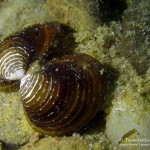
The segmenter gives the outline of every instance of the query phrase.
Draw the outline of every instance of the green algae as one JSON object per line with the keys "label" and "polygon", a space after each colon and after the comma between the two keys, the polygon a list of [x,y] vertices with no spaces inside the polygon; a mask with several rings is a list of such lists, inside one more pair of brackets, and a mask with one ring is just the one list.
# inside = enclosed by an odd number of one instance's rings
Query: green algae
{"label": "green algae", "polygon": [[135,1],[125,12],[123,18],[123,32],[120,49],[121,53],[128,59],[136,70],[138,74],[145,74],[150,65],[150,41],[150,33],[149,28],[150,24],[150,20],[149,18],[150,14],[149,7],[150,9],[150,4],[148,0],[143,0],[145,1],[139,1],[141,2]]}
{"label": "green algae", "polygon": [[[27,140],[33,133],[33,132],[28,125],[28,123],[27,123],[22,110],[22,105],[19,98],[18,93],[18,88],[15,87],[14,89],[11,88],[11,89],[4,90],[0,92],[0,112],[0,130],[1,128],[0,136],[0,140],[6,143],[9,143],[22,144],[27,141]],[[13,90],[13,92],[11,91]]]}

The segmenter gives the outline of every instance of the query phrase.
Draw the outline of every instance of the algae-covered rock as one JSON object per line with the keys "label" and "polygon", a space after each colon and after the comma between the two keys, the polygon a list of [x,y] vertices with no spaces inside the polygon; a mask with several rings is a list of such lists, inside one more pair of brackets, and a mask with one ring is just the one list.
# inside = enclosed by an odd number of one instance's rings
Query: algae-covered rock
{"label": "algae-covered rock", "polygon": [[28,124],[24,116],[24,115],[21,102],[20,101],[18,94],[18,89],[13,89],[16,90],[12,92],[12,88],[11,90],[6,89],[8,90],[2,91],[0,93],[0,113],[0,140],[6,143],[17,144],[22,144],[28,141],[30,136],[33,134],[33,131]]}
{"label": "algae-covered rock", "polygon": [[123,18],[123,32],[120,49],[121,53],[128,59],[136,70],[138,74],[145,74],[150,65],[150,29],[149,31],[150,23],[150,14],[149,7],[150,9],[150,4],[149,0],[142,0],[140,1],[134,1],[132,5],[125,11]]}
{"label": "algae-covered rock", "polygon": [[33,24],[40,23],[46,21],[51,21],[48,15],[48,13],[44,8],[44,1],[39,0],[35,0],[34,2],[31,0],[26,0],[22,1],[18,0],[9,0],[7,1],[3,1],[1,5],[0,12],[1,19],[0,24],[0,34],[1,40],[5,37],[6,37],[15,32],[25,27]]}
{"label": "algae-covered rock", "polygon": [[8,1],[1,2],[0,5],[0,14],[1,18],[0,25],[0,34],[1,40],[11,34],[23,28],[33,24],[45,22],[57,21],[61,23],[63,23],[70,26],[71,27],[75,30],[80,31],[85,30],[89,30],[97,27],[98,26],[98,22],[96,18],[91,16],[89,16],[88,12],[90,7],[93,3],[87,3],[90,5],[85,5],[85,4],[84,0],[33,0],[26,0],[22,1],[18,0],[6,0]]}
{"label": "algae-covered rock", "polygon": [[21,148],[20,150],[37,150],[38,147],[38,150],[46,150],[57,149],[74,150],[87,150],[91,149],[96,150],[100,150],[104,149],[104,147],[108,149],[110,148],[110,144],[109,141],[104,140],[106,139],[105,135],[101,134],[100,134],[96,136],[89,136],[83,137],[77,134],[72,135],[74,136],[68,137],[50,137],[44,138],[34,143],[31,142]]}
{"label": "algae-covered rock", "polygon": [[69,25],[71,27],[77,31],[90,30],[92,30],[97,27],[99,22],[97,18],[89,15],[89,12],[93,11],[92,9],[95,3],[89,0],[47,0],[46,5],[45,3],[45,8],[49,13],[51,19],[52,17],[52,20],[58,21],[61,23]]}

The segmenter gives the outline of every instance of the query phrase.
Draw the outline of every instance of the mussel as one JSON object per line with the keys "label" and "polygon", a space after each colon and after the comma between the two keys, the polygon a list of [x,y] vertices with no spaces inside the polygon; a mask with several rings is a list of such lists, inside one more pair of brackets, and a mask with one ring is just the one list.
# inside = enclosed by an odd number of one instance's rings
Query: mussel
{"label": "mussel", "polygon": [[[20,81],[20,88],[19,92],[21,101],[23,105],[25,111],[25,115],[30,125],[37,131],[43,134],[58,135],[67,135],[77,131],[89,123],[100,110],[105,93],[106,87],[105,71],[104,66],[99,63],[96,59],[86,54],[71,54],[54,58],[50,60],[44,58],[50,55],[51,48],[57,35],[60,31],[60,25],[57,23],[52,23],[48,24],[41,24],[35,25],[13,35],[5,39],[0,45],[0,76],[1,86],[10,85],[16,81]],[[41,68],[32,72],[27,73],[31,64],[32,64],[33,60],[41,60],[45,59],[45,60]]]}

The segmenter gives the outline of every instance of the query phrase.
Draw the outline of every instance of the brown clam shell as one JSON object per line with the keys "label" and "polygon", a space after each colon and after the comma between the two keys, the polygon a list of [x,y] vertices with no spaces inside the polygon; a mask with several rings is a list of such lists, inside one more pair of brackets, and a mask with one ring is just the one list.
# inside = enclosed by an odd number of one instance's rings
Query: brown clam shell
{"label": "brown clam shell", "polygon": [[41,59],[49,53],[49,48],[52,44],[56,36],[59,31],[59,27],[60,27],[58,23],[46,23],[44,24],[38,24],[27,28],[10,36],[3,41],[0,45],[0,86],[4,86],[15,82],[12,80],[20,80],[26,73],[28,69],[30,64],[33,60],[34,59]]}
{"label": "brown clam shell", "polygon": [[97,60],[92,57],[85,54],[75,54],[77,55],[72,55],[54,59],[46,64],[43,69],[32,74],[26,75],[21,81],[20,90],[21,100],[25,109],[26,115],[31,125],[37,130],[42,133],[50,134],[55,135],[62,135],[66,134],[71,133],[78,130],[83,127],[99,112],[104,95],[105,89],[105,75],[101,72],[104,68]]}

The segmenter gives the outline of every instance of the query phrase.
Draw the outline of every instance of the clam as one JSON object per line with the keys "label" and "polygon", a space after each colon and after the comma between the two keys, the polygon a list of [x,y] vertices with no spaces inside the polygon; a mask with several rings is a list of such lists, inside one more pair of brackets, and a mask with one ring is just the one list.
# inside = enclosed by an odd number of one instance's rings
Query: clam
{"label": "clam", "polygon": [[[14,34],[5,39],[0,45],[0,87],[7,86],[14,84],[16,81],[20,81],[20,88],[19,93],[21,101],[22,102],[26,117],[30,125],[37,131],[43,134],[56,135],[67,135],[79,130],[89,123],[95,116],[100,110],[105,93],[106,82],[105,77],[104,70],[104,66],[99,63],[96,59],[86,54],[72,54],[58,57],[48,60],[50,54],[53,55],[52,48],[57,35],[60,31],[60,25],[57,23],[48,23],[44,24],[40,24],[29,27],[20,32]],[[39,62],[42,62],[40,67],[36,70],[30,68],[35,60]],[[35,71],[28,71],[33,70]]]}
{"label": "clam", "polygon": [[10,36],[3,41],[0,45],[0,86],[6,86],[15,81],[17,81],[21,79],[26,73],[29,67],[29,66],[34,59],[41,59],[49,53],[49,48],[52,44],[55,38],[55,37],[59,31],[59,24],[57,23],[48,23],[44,24],[38,24],[27,28]]}
{"label": "clam", "polygon": [[65,135],[73,132],[78,130],[83,127],[99,112],[104,95],[105,87],[105,78],[101,71],[103,67],[97,60],[85,54],[76,54],[57,58],[46,63],[41,70],[25,76],[21,79],[20,90],[21,100],[23,104],[25,110],[26,116],[30,123],[33,128],[42,133],[54,135]]}

